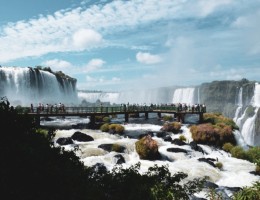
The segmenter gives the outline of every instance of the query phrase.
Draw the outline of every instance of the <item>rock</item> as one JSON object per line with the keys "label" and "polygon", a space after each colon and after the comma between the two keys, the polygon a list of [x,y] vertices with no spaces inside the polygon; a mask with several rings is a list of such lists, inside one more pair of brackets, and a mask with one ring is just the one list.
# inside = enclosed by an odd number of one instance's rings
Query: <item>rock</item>
{"label": "rock", "polygon": [[171,142],[172,140],[171,136],[170,135],[166,135],[166,136],[162,138],[163,140],[167,142]]}
{"label": "rock", "polygon": [[219,187],[218,185],[212,182],[208,181],[207,180],[204,184],[204,188],[211,188],[215,189]]}
{"label": "rock", "polygon": [[83,142],[94,141],[94,138],[84,133],[78,131],[74,133],[71,137],[74,141],[75,140]]}
{"label": "rock", "polygon": [[171,143],[177,145],[181,146],[186,145],[186,143],[179,139],[174,139],[174,141],[173,139]]}
{"label": "rock", "polygon": [[60,137],[62,138],[58,138],[56,141],[56,143],[58,143],[60,145],[66,145],[73,144],[73,139],[72,141],[71,137]]}
{"label": "rock", "polygon": [[214,167],[216,167],[216,166],[213,161],[215,161],[215,159],[209,158],[199,158],[198,160],[201,162],[205,162],[209,164]]}
{"label": "rock", "polygon": [[114,156],[115,162],[117,164],[121,164],[125,163],[125,158],[120,154],[118,154]]}
{"label": "rock", "polygon": [[195,141],[193,141],[189,143],[190,146],[193,150],[198,151],[204,154],[205,154],[204,150],[199,146],[197,144]]}
{"label": "rock", "polygon": [[168,152],[181,153],[186,153],[187,155],[188,151],[187,150],[179,148],[168,148],[167,150]]}
{"label": "rock", "polygon": [[153,138],[149,135],[147,135],[145,136],[135,143],[135,147],[137,152],[139,155],[140,159],[151,160],[157,160],[161,158],[161,156],[158,150],[158,145],[156,141],[152,139]]}
{"label": "rock", "polygon": [[125,147],[118,144],[102,144],[97,147],[100,148],[104,150],[109,152],[114,151],[119,153],[123,153],[125,151]]}

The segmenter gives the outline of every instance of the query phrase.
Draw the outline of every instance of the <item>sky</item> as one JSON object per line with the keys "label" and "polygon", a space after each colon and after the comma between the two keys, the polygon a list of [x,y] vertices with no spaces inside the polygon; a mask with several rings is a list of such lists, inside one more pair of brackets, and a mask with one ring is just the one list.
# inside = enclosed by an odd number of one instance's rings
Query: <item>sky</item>
{"label": "sky", "polygon": [[84,90],[121,91],[128,90],[174,86],[192,86],[216,80],[239,80],[243,78],[250,80],[260,81],[260,0],[123,0],[21,0],[0,0],[0,66],[34,67],[38,66],[49,67],[54,71],[61,71],[70,76],[77,79],[77,89]]}

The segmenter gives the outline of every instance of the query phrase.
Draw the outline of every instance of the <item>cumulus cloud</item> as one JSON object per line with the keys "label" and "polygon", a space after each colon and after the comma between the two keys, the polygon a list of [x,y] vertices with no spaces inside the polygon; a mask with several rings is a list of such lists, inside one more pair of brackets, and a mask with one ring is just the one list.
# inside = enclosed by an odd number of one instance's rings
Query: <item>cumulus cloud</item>
{"label": "cumulus cloud", "polygon": [[90,72],[95,71],[101,68],[105,63],[106,62],[101,59],[93,59],[91,60],[90,60],[84,68],[84,72]]}
{"label": "cumulus cloud", "polygon": [[163,60],[162,59],[159,55],[155,55],[145,52],[138,52],[136,55],[136,57],[137,61],[143,64],[154,64],[159,63]]}
{"label": "cumulus cloud", "polygon": [[54,59],[52,60],[48,60],[42,63],[44,65],[51,67],[51,68],[53,71],[57,71],[67,69],[73,66],[72,65],[71,63],[64,60]]}
{"label": "cumulus cloud", "polygon": [[74,33],[72,38],[73,44],[77,49],[82,50],[87,48],[101,43],[102,41],[102,35],[97,32],[91,29],[81,29]]}

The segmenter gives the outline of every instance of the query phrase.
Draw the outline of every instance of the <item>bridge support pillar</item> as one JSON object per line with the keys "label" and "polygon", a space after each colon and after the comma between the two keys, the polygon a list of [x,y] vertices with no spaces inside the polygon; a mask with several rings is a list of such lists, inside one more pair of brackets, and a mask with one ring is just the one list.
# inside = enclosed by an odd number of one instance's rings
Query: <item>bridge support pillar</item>
{"label": "bridge support pillar", "polygon": [[186,114],[180,113],[179,113],[175,116],[177,117],[177,121],[181,123],[184,123],[184,115]]}
{"label": "bridge support pillar", "polygon": [[161,113],[159,111],[157,114],[158,118],[161,118]]}
{"label": "bridge support pillar", "polygon": [[145,112],[145,119],[147,120],[149,117],[148,112]]}
{"label": "bridge support pillar", "polygon": [[90,115],[90,119],[89,128],[94,129],[95,127],[95,115]]}
{"label": "bridge support pillar", "polygon": [[36,127],[40,127],[40,115],[36,115],[34,118],[35,123]]}
{"label": "bridge support pillar", "polygon": [[203,113],[201,111],[199,114],[199,123],[202,123],[203,121]]}
{"label": "bridge support pillar", "polygon": [[129,113],[125,113],[125,122],[129,122]]}

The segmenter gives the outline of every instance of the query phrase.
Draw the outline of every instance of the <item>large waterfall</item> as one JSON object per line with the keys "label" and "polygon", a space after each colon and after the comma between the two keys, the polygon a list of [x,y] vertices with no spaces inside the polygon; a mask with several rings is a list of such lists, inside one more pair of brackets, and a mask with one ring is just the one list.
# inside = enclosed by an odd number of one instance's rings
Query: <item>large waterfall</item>
{"label": "large waterfall", "polygon": [[29,106],[31,103],[36,104],[40,103],[47,104],[52,104],[60,102],[66,104],[77,104],[78,100],[75,83],[73,81],[63,78],[58,78],[53,74],[49,72],[41,70],[29,68],[15,67],[0,67],[0,86],[1,84],[0,93],[0,97],[6,96],[9,101],[14,105]]}
{"label": "large waterfall", "polygon": [[172,103],[185,103],[190,105],[194,104],[194,94],[195,88],[179,88],[175,90],[173,97]]}
{"label": "large waterfall", "polygon": [[242,88],[240,88],[238,105],[235,115],[234,120],[240,129],[241,135],[246,143],[246,144],[254,146],[259,145],[260,145],[260,135],[259,131],[256,127],[256,122],[260,105],[260,84],[256,83],[255,84],[254,95],[251,102],[251,105],[246,106],[246,107],[243,113],[241,111],[243,107],[242,98]]}

